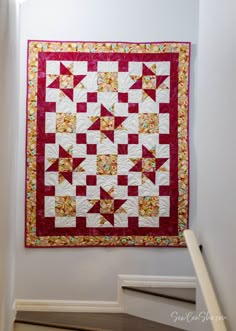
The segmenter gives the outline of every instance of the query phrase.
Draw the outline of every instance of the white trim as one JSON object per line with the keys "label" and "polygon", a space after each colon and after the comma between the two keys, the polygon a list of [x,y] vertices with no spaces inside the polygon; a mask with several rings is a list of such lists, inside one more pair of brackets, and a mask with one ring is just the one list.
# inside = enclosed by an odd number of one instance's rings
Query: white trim
{"label": "white trim", "polygon": [[157,287],[178,288],[196,288],[197,284],[197,280],[196,277],[173,276],[161,276],[141,275],[118,275],[118,301],[120,306],[124,307],[124,291],[122,290],[122,286],[137,287],[152,287],[159,288]]}
{"label": "white trim", "polygon": [[170,316],[172,311],[177,311],[184,316],[186,312],[195,311],[195,305],[179,302],[169,299],[155,297],[155,299],[146,294],[142,294],[129,291],[125,292],[122,288],[122,286],[137,287],[148,287],[161,288],[165,287],[170,288],[196,288],[197,284],[197,280],[196,277],[172,276],[161,276],[139,275],[118,275],[118,299],[120,304],[126,313],[153,321],[176,327],[185,330],[189,330],[189,323],[185,322],[179,322],[178,325],[172,321]]}
{"label": "white trim", "polygon": [[139,275],[118,275],[118,301],[81,301],[59,300],[42,300],[20,299],[15,299],[15,307],[16,311],[33,311],[56,312],[81,312],[114,313],[121,313],[125,312],[124,305],[124,291],[122,290],[122,286],[139,287],[149,287],[188,288],[196,288],[196,277],[170,276],[161,276]]}
{"label": "white trim", "polygon": [[139,287],[158,287],[179,288],[196,288],[197,282],[197,281],[196,277],[171,276],[160,276],[138,275],[118,275],[118,280],[120,287],[124,286]]}
{"label": "white trim", "polygon": [[118,302],[112,301],[80,301],[58,300],[40,300],[20,299],[16,299],[16,311],[31,311],[54,312],[78,312],[111,313],[123,313],[123,308]]}

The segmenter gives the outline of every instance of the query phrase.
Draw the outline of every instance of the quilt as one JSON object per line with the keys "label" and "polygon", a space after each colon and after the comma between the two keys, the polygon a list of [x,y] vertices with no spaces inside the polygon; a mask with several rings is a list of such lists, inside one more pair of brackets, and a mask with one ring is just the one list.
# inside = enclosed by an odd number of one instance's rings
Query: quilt
{"label": "quilt", "polygon": [[188,129],[190,42],[137,43],[115,42],[89,42],[29,41],[27,69],[28,73],[27,87],[26,152],[25,247],[130,247],[134,246],[151,247],[184,247],[183,230],[188,227],[189,172]]}

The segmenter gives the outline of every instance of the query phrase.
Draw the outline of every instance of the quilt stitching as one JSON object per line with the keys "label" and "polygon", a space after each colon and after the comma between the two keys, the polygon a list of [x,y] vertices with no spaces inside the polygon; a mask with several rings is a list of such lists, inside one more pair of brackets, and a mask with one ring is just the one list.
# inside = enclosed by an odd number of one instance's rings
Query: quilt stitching
{"label": "quilt stitching", "polygon": [[157,246],[184,247],[183,230],[188,227],[188,105],[190,43],[103,43],[30,41],[28,47],[27,135],[26,217],[26,247],[78,247],[101,246]]}

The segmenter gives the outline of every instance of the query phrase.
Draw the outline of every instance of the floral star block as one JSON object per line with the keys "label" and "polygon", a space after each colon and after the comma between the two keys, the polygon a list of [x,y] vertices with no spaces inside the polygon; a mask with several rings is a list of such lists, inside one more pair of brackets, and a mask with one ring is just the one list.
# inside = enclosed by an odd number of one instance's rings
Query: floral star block
{"label": "floral star block", "polygon": [[89,199],[89,203],[93,206],[89,209],[88,213],[100,214],[100,224],[102,225],[106,223],[104,222],[108,222],[114,226],[114,224],[115,214],[122,213],[126,213],[126,211],[122,206],[126,201],[126,199],[114,199],[114,187],[111,187],[111,189],[107,191],[101,187],[100,188],[100,199],[90,200]]}
{"label": "floral star block", "polygon": [[143,183],[148,179],[154,184],[156,184],[156,171],[160,170],[168,159],[169,158],[156,158],[155,153],[155,147],[153,150],[149,150],[144,146],[142,146],[142,157],[140,158],[133,158],[129,159],[134,163],[134,166],[128,171],[133,172],[141,172],[142,174],[142,183]]}
{"label": "floral star block", "polygon": [[165,80],[170,76],[164,75],[157,75],[156,72],[156,66],[155,64],[150,67],[150,68],[145,64],[143,63],[142,71],[142,75],[141,76],[137,76],[133,75],[130,76],[134,83],[130,88],[131,89],[141,89],[142,91],[142,101],[149,97],[154,101],[156,101],[156,90],[159,88],[168,88],[167,85],[164,85]]}
{"label": "floral star block", "polygon": [[59,145],[59,158],[53,159],[48,159],[48,161],[52,164],[45,170],[48,172],[57,172],[58,174],[58,180],[60,185],[64,180],[66,180],[71,184],[72,184],[73,178],[73,172],[83,172],[85,171],[81,164],[85,159],[86,158],[73,158],[71,151],[66,151],[63,147]]}
{"label": "floral star block", "polygon": [[87,129],[90,130],[100,131],[100,142],[102,142],[106,139],[108,139],[112,142],[114,142],[114,132],[118,130],[122,130],[124,129],[122,125],[124,121],[125,121],[127,117],[123,116],[115,116],[113,113],[113,109],[109,110],[103,105],[101,105],[100,116],[90,117],[91,122],[94,123]]}
{"label": "floral star block", "polygon": [[67,96],[72,102],[74,99],[74,89],[76,88],[83,89],[84,85],[82,84],[82,80],[87,76],[85,75],[73,75],[73,74],[70,68],[67,68],[61,61],[60,66],[60,75],[55,75],[53,81],[47,86],[48,88],[59,89],[63,96]]}

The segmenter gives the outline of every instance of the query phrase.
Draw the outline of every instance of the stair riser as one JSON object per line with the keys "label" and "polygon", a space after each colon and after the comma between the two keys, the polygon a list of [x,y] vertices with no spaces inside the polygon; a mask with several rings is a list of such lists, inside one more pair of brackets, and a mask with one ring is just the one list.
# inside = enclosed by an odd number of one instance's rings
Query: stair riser
{"label": "stair riser", "polygon": [[185,320],[181,321],[179,320],[175,321],[173,315],[183,316],[184,317],[191,312],[195,312],[196,307],[192,304],[184,303],[173,300],[152,296],[147,294],[143,294],[131,291],[125,291],[124,298],[124,308],[126,313],[139,317],[140,317],[156,322],[162,323],[171,326],[181,328],[181,329],[191,331],[191,323]]}

